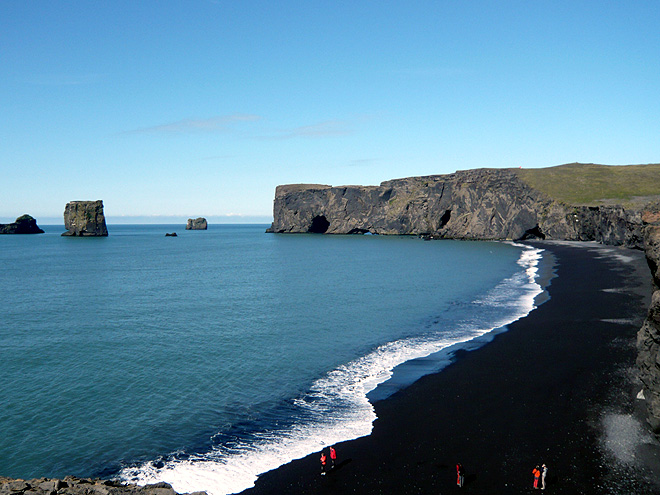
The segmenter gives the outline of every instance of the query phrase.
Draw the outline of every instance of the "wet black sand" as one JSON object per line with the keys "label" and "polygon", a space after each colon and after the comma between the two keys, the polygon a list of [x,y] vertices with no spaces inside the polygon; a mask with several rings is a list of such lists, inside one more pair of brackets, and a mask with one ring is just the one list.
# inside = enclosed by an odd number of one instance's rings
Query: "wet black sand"
{"label": "wet black sand", "polygon": [[[549,466],[547,492],[564,494],[659,493],[660,458],[657,445],[639,428],[640,445],[628,445],[631,436],[624,427],[623,445],[616,436],[617,427],[607,434],[605,424],[629,426],[641,425],[640,402],[634,399],[639,386],[635,381],[635,337],[644,317],[650,294],[650,275],[641,252],[594,245],[537,244],[555,255],[557,276],[549,287],[550,299],[486,345],[472,352],[458,352],[456,361],[441,372],[424,377],[411,386],[375,404],[377,416],[372,435],[337,445],[338,467],[322,477],[317,453],[262,475],[255,486],[244,494],[440,494],[457,493],[490,494],[527,493],[532,491],[532,469],[543,462]],[[455,465],[460,461],[466,469],[466,484],[461,490],[456,486]],[[633,258],[627,262],[615,254]]]}

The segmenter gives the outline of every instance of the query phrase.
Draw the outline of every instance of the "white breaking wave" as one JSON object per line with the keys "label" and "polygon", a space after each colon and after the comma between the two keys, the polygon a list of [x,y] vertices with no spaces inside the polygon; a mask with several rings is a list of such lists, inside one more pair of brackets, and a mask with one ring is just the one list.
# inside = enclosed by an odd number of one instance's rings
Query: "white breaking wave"
{"label": "white breaking wave", "polygon": [[[536,282],[537,267],[543,250],[523,245],[513,244],[523,249],[518,262],[523,270],[503,281],[483,297],[473,302],[475,313],[483,313],[484,319],[459,322],[455,332],[437,331],[418,337],[402,339],[382,345],[369,354],[337,368],[315,382],[308,394],[294,402],[300,421],[287,428],[268,433],[255,434],[254,438],[229,448],[215,447],[206,453],[193,456],[185,460],[172,459],[157,467],[151,461],[136,467],[122,469],[120,475],[122,481],[144,484],[166,481],[178,492],[206,491],[211,495],[225,495],[239,492],[252,487],[259,475],[289,462],[319,451],[324,447],[371,434],[376,414],[366,395],[391,377],[395,367],[407,361],[428,356],[451,346],[456,346],[482,336],[524,317],[535,308],[534,300],[543,290]],[[494,316],[498,321],[488,320],[488,308],[496,308]]]}

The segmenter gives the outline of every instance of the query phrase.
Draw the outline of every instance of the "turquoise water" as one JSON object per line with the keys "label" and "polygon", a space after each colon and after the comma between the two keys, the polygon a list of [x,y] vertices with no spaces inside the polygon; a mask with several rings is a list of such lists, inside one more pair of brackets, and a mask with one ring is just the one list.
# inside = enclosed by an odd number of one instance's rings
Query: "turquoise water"
{"label": "turquoise water", "polygon": [[[259,473],[339,441],[368,434],[375,416],[367,397],[387,396],[389,378],[396,365],[478,337],[529,312],[540,289],[532,280],[539,251],[504,243],[446,241],[430,242],[408,237],[294,235],[264,234],[265,225],[211,226],[208,231],[184,231],[179,225],[109,226],[109,238],[61,238],[62,227],[44,227],[46,235],[0,236],[1,284],[0,373],[3,406],[0,413],[0,475],[16,477],[111,476],[142,482],[166,479],[179,491],[207,490],[218,495],[248,488]],[[174,230],[179,234],[176,238],[163,236]]]}

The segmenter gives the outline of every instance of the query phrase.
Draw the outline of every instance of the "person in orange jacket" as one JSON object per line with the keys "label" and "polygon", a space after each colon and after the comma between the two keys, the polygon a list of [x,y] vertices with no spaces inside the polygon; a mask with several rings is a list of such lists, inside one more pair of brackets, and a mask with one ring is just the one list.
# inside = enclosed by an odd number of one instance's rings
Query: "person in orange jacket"
{"label": "person in orange jacket", "polygon": [[326,473],[326,456],[324,452],[325,451],[321,451],[320,459],[321,467],[321,475],[325,475]]}
{"label": "person in orange jacket", "polygon": [[536,489],[538,489],[539,477],[540,479],[541,472],[538,465],[537,465],[532,472],[534,476],[533,488]]}

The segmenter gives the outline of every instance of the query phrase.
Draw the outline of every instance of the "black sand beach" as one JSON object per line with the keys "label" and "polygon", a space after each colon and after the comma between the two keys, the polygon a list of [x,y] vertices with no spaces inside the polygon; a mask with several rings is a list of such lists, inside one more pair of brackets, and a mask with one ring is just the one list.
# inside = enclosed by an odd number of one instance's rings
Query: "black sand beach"
{"label": "black sand beach", "polygon": [[[634,399],[640,387],[635,381],[636,333],[644,318],[651,290],[649,272],[642,252],[590,244],[537,243],[556,257],[556,275],[549,288],[550,299],[477,351],[459,352],[454,363],[439,373],[429,375],[391,397],[375,404],[377,416],[372,435],[337,445],[338,466],[326,476],[321,476],[318,452],[260,476],[254,488],[242,492],[247,495],[276,494],[440,494],[457,493],[490,494],[527,493],[532,491],[532,470],[536,464],[548,464],[547,492],[565,494],[660,494],[660,447],[644,428],[640,401]],[[467,470],[464,488],[456,487],[455,465],[459,461]]]}

